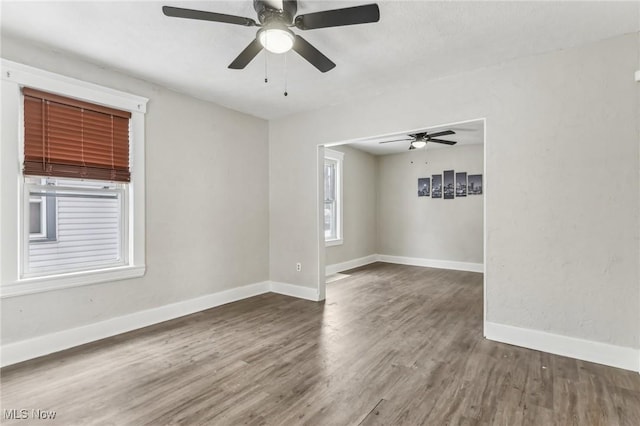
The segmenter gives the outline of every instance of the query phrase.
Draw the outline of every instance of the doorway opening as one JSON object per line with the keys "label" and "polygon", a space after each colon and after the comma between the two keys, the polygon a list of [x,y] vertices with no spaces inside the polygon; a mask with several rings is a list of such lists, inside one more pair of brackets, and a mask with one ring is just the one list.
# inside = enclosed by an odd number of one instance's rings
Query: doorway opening
{"label": "doorway opening", "polygon": [[[486,158],[486,119],[480,118],[353,140],[336,142],[318,146],[318,229],[319,251],[318,292],[321,300],[327,297],[327,284],[334,286],[339,285],[351,269],[377,262],[383,262],[485,273],[486,267],[486,206],[485,199],[487,187]],[[339,165],[334,159],[339,155],[341,160]],[[484,297],[484,310],[486,318],[486,297]],[[483,292],[486,296],[486,283]]]}

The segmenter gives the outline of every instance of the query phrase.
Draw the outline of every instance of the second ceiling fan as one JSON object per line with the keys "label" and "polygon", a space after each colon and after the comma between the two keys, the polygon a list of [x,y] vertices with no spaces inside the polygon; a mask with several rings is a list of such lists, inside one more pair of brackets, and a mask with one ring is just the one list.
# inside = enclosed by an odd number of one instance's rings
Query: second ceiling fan
{"label": "second ceiling fan", "polygon": [[423,132],[412,134],[406,135],[411,139],[403,139],[379,142],[380,144],[397,142],[410,141],[409,151],[410,150],[422,148],[429,142],[433,142],[438,143],[449,145],[454,145],[458,142],[449,140],[437,139],[439,136],[452,135],[456,133],[451,130],[447,130],[433,133]]}
{"label": "second ceiling fan", "polygon": [[260,27],[255,38],[228,67],[232,69],[244,69],[263,48],[274,53],[282,53],[293,50],[322,72],[327,72],[337,66],[332,61],[299,35],[293,33],[290,28],[294,27],[300,30],[306,30],[378,22],[380,17],[378,4],[371,4],[311,13],[296,16],[297,10],[297,0],[281,0],[281,8],[277,7],[280,0],[253,0],[253,6],[257,13],[258,22],[250,18],[204,11],[167,6],[162,7],[163,12],[166,16],[209,21],[240,25],[250,27]]}

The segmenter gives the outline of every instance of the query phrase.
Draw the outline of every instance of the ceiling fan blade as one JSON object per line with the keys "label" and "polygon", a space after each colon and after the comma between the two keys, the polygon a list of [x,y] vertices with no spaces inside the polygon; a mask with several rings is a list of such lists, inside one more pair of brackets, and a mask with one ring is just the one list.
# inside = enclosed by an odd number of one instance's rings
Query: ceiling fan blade
{"label": "ceiling fan blade", "polygon": [[454,141],[451,141],[438,139],[429,139],[428,142],[435,142],[450,145],[454,145],[458,142]]}
{"label": "ceiling fan blade", "polygon": [[262,44],[260,43],[258,39],[254,39],[236,58],[227,68],[234,69],[244,69],[263,48]]}
{"label": "ceiling fan blade", "polygon": [[442,136],[455,134],[455,132],[451,130],[447,130],[445,131],[438,132],[432,133],[427,133],[427,136],[431,138],[436,137]]}
{"label": "ceiling fan blade", "polygon": [[337,65],[328,58],[299,35],[296,34],[293,49],[305,59],[323,73],[332,69]]}
{"label": "ceiling fan blade", "polygon": [[252,19],[248,18],[211,12],[167,6],[163,6],[162,10],[165,15],[169,17],[174,17],[209,21],[233,24],[247,26],[257,26],[256,22]]}
{"label": "ceiling fan blade", "polygon": [[378,22],[380,18],[379,8],[377,4],[364,5],[340,9],[330,10],[300,15],[295,18],[295,25],[298,29],[305,30],[333,27]]}
{"label": "ceiling fan blade", "polygon": [[404,139],[400,140],[396,140],[386,141],[379,142],[379,144],[391,143],[398,142],[403,142],[410,141],[413,139]]}

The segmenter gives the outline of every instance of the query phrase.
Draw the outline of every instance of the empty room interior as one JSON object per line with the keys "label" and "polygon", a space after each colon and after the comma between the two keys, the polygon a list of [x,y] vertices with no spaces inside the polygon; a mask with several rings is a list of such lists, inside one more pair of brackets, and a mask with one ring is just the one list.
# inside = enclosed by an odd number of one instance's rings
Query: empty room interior
{"label": "empty room interior", "polygon": [[1,1],[0,252],[0,399],[2,424],[367,425],[636,425],[640,424],[640,2],[530,2],[245,0],[195,1]]}

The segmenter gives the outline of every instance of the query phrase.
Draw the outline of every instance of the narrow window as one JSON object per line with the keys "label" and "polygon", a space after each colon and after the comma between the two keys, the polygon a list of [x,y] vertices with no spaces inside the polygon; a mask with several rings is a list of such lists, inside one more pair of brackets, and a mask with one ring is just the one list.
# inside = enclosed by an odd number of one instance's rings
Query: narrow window
{"label": "narrow window", "polygon": [[324,225],[325,241],[327,246],[342,244],[343,240],[342,227],[342,185],[343,153],[333,150],[325,149],[324,172]]}

